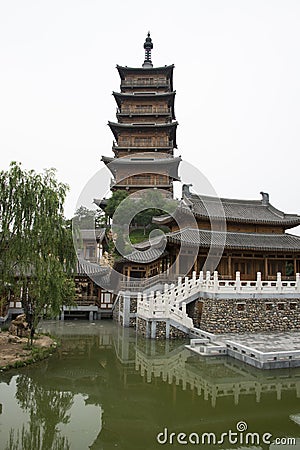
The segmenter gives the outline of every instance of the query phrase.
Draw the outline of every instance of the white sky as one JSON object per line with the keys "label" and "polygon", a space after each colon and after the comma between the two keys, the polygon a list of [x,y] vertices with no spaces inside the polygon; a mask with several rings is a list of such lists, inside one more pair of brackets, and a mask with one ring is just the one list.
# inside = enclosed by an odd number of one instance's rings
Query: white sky
{"label": "white sky", "polygon": [[47,167],[57,167],[59,180],[69,184],[71,189],[66,206],[66,215],[71,217],[80,193],[89,180],[102,166],[101,155],[113,156],[111,149],[113,137],[107,125],[108,120],[114,121],[116,106],[110,92],[119,90],[119,77],[115,68],[116,64],[140,67],[144,58],[143,42],[149,29],[154,43],[152,59],[155,66],[175,63],[174,86],[177,92],[175,106],[179,125],[177,134],[178,150],[176,154],[195,166],[208,178],[219,195],[224,197],[260,199],[260,190],[270,193],[271,204],[287,212],[300,214],[299,190],[300,104],[300,2],[296,0],[175,0],[156,1],[118,0],[107,2],[96,0],[1,0],[0,5],[0,130],[1,167],[7,169],[11,160],[21,161],[25,167],[39,171]]}

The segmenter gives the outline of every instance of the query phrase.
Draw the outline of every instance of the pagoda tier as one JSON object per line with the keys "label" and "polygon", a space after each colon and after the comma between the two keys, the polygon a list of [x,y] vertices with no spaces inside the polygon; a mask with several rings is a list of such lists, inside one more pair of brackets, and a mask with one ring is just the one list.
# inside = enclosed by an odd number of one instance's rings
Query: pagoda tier
{"label": "pagoda tier", "polygon": [[176,91],[171,92],[155,93],[122,93],[112,92],[118,106],[117,115],[118,119],[125,116],[134,117],[139,116],[142,121],[144,116],[153,116],[157,118],[161,118],[165,122],[164,116],[168,119],[167,121],[175,120],[174,102]]}
{"label": "pagoda tier", "polygon": [[138,92],[142,90],[150,88],[152,89],[154,88],[160,91],[173,91],[173,73],[174,65],[159,67],[140,68],[123,67],[117,65],[117,69],[119,73],[121,80],[120,88],[122,92],[132,92],[133,90]]}
{"label": "pagoda tier", "polygon": [[153,147],[158,142],[164,142],[166,146],[172,142],[173,148],[177,148],[176,139],[176,129],[178,124],[177,122],[167,123],[120,123],[108,122],[109,126],[116,140],[118,145],[122,147],[127,146],[134,146],[134,144],[140,144],[135,146],[141,148],[150,146]]}

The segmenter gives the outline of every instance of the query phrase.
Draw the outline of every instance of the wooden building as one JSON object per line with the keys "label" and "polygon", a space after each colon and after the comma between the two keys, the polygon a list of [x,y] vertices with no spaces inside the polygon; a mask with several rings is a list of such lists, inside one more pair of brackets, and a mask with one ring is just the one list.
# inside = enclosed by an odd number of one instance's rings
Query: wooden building
{"label": "wooden building", "polygon": [[201,270],[217,270],[221,277],[228,279],[235,278],[235,273],[239,271],[243,280],[255,280],[257,271],[262,273],[262,279],[267,280],[275,279],[279,271],[284,279],[293,278],[300,272],[300,237],[285,231],[300,225],[300,216],[295,214],[287,214],[277,209],[270,203],[268,194],[262,193],[262,200],[248,200],[230,199],[202,196],[191,193],[188,186],[184,186],[182,200],[173,216],[167,215],[154,218],[154,222],[160,225],[168,225],[171,231],[165,237],[151,242],[146,242],[124,260],[123,274],[127,275],[133,272],[135,277],[149,276],[167,271],[171,278],[181,275],[190,275],[194,269],[197,273]]}

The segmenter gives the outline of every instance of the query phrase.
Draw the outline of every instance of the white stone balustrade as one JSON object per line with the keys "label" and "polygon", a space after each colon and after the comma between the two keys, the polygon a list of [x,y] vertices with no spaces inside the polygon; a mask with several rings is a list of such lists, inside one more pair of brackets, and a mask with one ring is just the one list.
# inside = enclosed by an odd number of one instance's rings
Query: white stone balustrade
{"label": "white stone balustrade", "polygon": [[209,271],[204,275],[201,271],[198,277],[194,271],[191,278],[186,277],[182,281],[182,277],[178,277],[178,283],[169,287],[165,284],[163,293],[159,291],[148,294],[138,294],[137,305],[137,315],[150,319],[150,318],[173,319],[185,326],[193,327],[192,319],[187,316],[186,311],[186,303],[193,298],[204,296],[207,294],[218,295],[224,295],[228,298],[232,297],[234,299],[242,295],[250,297],[254,295],[278,295],[282,296],[286,295],[300,298],[300,274],[298,273],[295,280],[291,281],[283,281],[281,277],[281,273],[277,273],[277,279],[273,281],[262,281],[260,272],[257,273],[257,279],[254,281],[243,281],[240,277],[240,272],[236,272],[236,280],[220,280],[216,271],[212,276]]}

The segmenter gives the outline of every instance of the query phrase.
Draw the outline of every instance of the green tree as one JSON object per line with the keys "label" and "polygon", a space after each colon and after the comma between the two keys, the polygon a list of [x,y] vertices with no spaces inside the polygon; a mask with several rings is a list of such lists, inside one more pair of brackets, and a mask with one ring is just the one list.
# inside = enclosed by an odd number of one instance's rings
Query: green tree
{"label": "green tree", "polygon": [[72,393],[59,390],[50,387],[46,389],[36,381],[26,375],[19,375],[17,379],[17,387],[16,398],[21,408],[29,413],[29,427],[23,425],[21,432],[18,430],[11,429],[8,443],[6,447],[7,450],[67,450],[71,448],[66,437],[60,435],[58,428],[58,424],[67,424],[70,420],[70,410],[74,402],[74,397]]}
{"label": "green tree", "polygon": [[59,314],[62,305],[71,303],[74,296],[74,283],[71,277],[74,271],[76,258],[73,245],[71,229],[66,223],[63,213],[63,206],[68,186],[56,180],[54,169],[46,170],[41,174],[37,174],[33,170],[27,171],[22,169],[21,164],[12,162],[9,171],[0,171],[0,281],[1,297],[8,295],[9,291],[22,294],[22,302],[31,330],[31,343],[38,322],[46,311],[54,316]]}
{"label": "green tree", "polygon": [[101,211],[97,210],[91,210],[83,206],[80,206],[76,211],[73,220],[73,226],[76,225],[80,229],[94,229],[103,226],[103,218],[104,214]]}
{"label": "green tree", "polygon": [[120,202],[115,211],[113,217],[113,232],[116,237],[115,240],[118,250],[124,254],[132,251],[132,249],[129,234],[133,227],[136,225],[144,228],[144,237],[146,234],[146,228],[153,228],[152,221],[153,217],[165,214],[172,214],[175,210],[177,206],[177,202],[170,198],[165,197],[157,190],[151,190],[153,189],[142,192],[136,192],[135,194],[125,197],[122,202]]}
{"label": "green tree", "polygon": [[172,213],[176,209],[177,203],[175,200],[169,198],[163,197],[161,193],[157,190],[148,190],[144,194],[137,203],[137,210],[140,211],[134,218],[134,222],[138,225],[144,227],[144,235],[147,226],[151,225],[153,217],[168,213]]}
{"label": "green tree", "polygon": [[123,200],[127,198],[129,194],[125,191],[119,190],[113,192],[111,197],[107,200],[107,204],[105,208],[105,213],[108,217],[112,218],[117,208]]}

